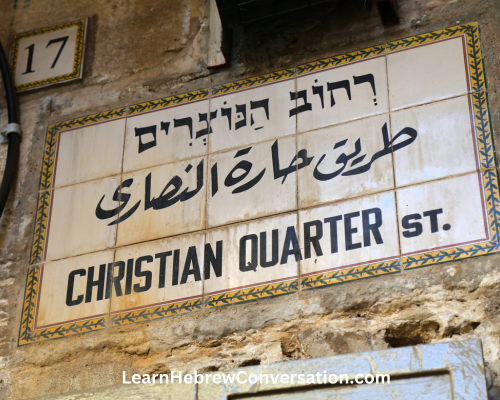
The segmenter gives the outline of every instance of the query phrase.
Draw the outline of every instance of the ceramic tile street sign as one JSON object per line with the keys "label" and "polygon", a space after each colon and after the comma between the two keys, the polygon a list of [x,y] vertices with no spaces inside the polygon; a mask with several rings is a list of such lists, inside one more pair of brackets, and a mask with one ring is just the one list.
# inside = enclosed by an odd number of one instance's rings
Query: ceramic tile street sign
{"label": "ceramic tile street sign", "polygon": [[10,68],[14,75],[14,83],[17,91],[19,92],[82,78],[83,56],[87,25],[87,18],[82,19],[46,28],[20,34],[14,36],[10,59]]}
{"label": "ceramic tile street sign", "polygon": [[53,124],[48,128],[19,344],[24,344],[249,301],[389,274],[498,251],[499,198],[478,24],[468,24],[413,37],[235,82]]}

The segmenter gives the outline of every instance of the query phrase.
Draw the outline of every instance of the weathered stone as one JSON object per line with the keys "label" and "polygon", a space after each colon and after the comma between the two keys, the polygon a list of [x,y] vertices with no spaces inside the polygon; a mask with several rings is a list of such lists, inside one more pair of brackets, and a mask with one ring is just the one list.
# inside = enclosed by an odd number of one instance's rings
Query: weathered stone
{"label": "weathered stone", "polygon": [[[361,1],[345,1],[323,6],[320,13],[302,13],[234,30],[230,65],[220,70],[207,70],[206,65],[206,48],[208,36],[208,0],[168,1],[52,1],[38,2],[7,0],[0,2],[0,39],[8,52],[14,33],[45,27],[85,16],[90,16],[89,35],[83,80],[19,95],[23,132],[19,169],[6,209],[0,221],[0,399],[22,399],[120,384],[124,369],[128,373],[167,373],[171,371],[225,371],[237,367],[418,344],[475,338],[481,339],[486,363],[491,373],[490,399],[500,399],[500,255],[491,255],[365,280],[217,309],[205,309],[196,313],[19,347],[17,343],[35,212],[45,133],[48,124],[101,111],[293,66],[300,63],[454,25],[475,20],[480,24],[493,134],[498,149],[500,126],[500,3],[496,0],[467,0],[398,1],[401,24],[384,29],[375,10],[367,11]],[[0,129],[7,124],[4,98],[0,102]],[[5,165],[6,147],[0,148],[0,175]]]}

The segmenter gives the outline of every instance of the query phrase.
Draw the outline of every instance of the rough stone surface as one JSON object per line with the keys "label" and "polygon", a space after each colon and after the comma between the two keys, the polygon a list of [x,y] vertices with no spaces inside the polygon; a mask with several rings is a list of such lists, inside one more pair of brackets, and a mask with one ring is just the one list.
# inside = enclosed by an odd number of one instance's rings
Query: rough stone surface
{"label": "rough stone surface", "polygon": [[[90,24],[83,80],[19,95],[19,100],[24,134],[16,182],[0,224],[0,399],[20,399],[107,386],[121,383],[123,369],[131,373],[164,373],[170,371],[225,371],[235,367],[418,344],[475,338],[482,340],[486,364],[490,371],[490,399],[500,399],[500,255],[487,256],[306,292],[151,322],[81,335],[18,348],[17,341],[36,205],[36,198],[46,126],[51,123],[141,101],[149,100],[296,65],[300,63],[462,23],[477,21],[480,25],[488,84],[491,119],[497,147],[500,129],[500,1],[493,0],[399,0],[400,25],[383,28],[375,10],[367,11],[362,0],[332,2],[317,13],[307,13],[233,30],[230,65],[220,70],[207,70],[206,49],[208,37],[208,0],[167,0],[134,1],[5,0],[0,3],[0,39],[7,50],[14,34],[88,16]],[[7,123],[5,101],[0,99],[0,129]],[[0,150],[0,173],[4,167],[6,150],[4,146]]]}

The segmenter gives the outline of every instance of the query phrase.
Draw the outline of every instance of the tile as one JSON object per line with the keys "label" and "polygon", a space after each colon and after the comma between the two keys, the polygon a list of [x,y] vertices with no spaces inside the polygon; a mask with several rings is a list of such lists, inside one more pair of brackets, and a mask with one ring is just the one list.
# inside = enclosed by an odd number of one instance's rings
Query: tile
{"label": "tile", "polygon": [[[298,186],[299,208],[307,207],[332,201],[350,198],[390,189],[394,187],[392,156],[390,152],[380,157],[374,159],[378,153],[384,149],[384,131],[389,138],[389,115],[385,114],[298,135],[298,150],[307,149],[307,157],[314,157],[310,165],[298,171]],[[348,175],[352,172],[356,175]]]}
{"label": "tile", "polygon": [[204,254],[204,241],[205,237],[203,233],[198,233],[130,246],[117,249],[115,258],[114,281],[112,297],[111,312],[129,311],[140,308],[189,299],[202,296],[202,282]]}
{"label": "tile", "polygon": [[161,109],[140,114],[128,116],[125,143],[123,172],[129,172],[141,169],[165,164],[176,161],[206,154],[208,149],[209,121],[208,115],[210,102],[206,99],[176,105]]}
{"label": "tile", "polygon": [[[392,136],[395,137],[407,128],[413,129],[417,135],[414,141],[404,147],[394,150],[396,185],[401,186],[413,184],[457,174],[471,172],[477,169],[476,158],[476,144],[472,129],[471,111],[468,95],[407,109],[391,113],[391,126]],[[400,139],[394,141],[396,146],[404,141],[409,140],[410,136],[403,134]]]}
{"label": "tile", "polygon": [[110,307],[110,297],[108,268],[113,266],[114,250],[107,250],[43,264],[40,280],[39,302],[36,317],[36,328],[41,328],[56,324],[61,324],[67,322],[99,316],[107,315]]}
{"label": "tile", "polygon": [[[210,134],[210,153],[256,143],[289,135],[295,133],[295,127],[296,123],[295,116],[290,116],[290,109],[295,108],[295,100],[290,100],[290,93],[295,91],[295,83],[294,79],[290,79],[232,92],[212,97],[210,107],[211,117],[211,128],[214,132]],[[214,87],[214,92],[218,92],[218,88]]]}
{"label": "tile", "polygon": [[[210,174],[208,189],[208,226],[211,227],[264,216],[286,211],[296,208],[296,168],[292,165],[290,173],[286,176],[278,174],[289,167],[296,154],[295,136],[273,141],[265,142],[237,150],[211,155],[209,164]],[[277,168],[275,172],[273,165],[273,156]]]}
{"label": "tile", "polygon": [[387,78],[385,57],[381,56],[311,73],[297,77],[297,127],[299,133],[367,116],[388,112]]}
{"label": "tile", "polygon": [[297,278],[298,274],[297,257],[296,252],[298,248],[297,214],[293,213],[230,226],[207,231],[206,239],[215,253],[218,243],[222,250],[222,264],[219,268],[219,275],[214,267],[210,264],[210,275],[205,274],[204,291],[206,298],[229,290],[242,289],[255,285],[270,284],[280,281]]}
{"label": "tile", "polygon": [[401,222],[400,236],[401,248],[404,255],[435,249],[474,242],[488,239],[486,217],[483,204],[481,183],[477,172],[465,175],[413,186],[397,190],[398,215]]}
{"label": "tile", "polygon": [[392,110],[433,101],[468,93],[468,77],[465,45],[463,35],[446,40],[434,42],[389,53],[387,57],[387,63],[390,105]]}
{"label": "tile", "polygon": [[305,276],[324,271],[329,271],[383,260],[392,259],[399,256],[396,209],[394,191],[364,197],[317,208],[299,211],[300,247],[303,258],[300,262],[301,276]]}
{"label": "tile", "polygon": [[45,260],[53,260],[106,249],[114,246],[115,239],[116,225],[109,225],[110,220],[99,219],[96,215],[96,210],[99,204],[103,210],[113,210],[120,204],[113,200],[113,195],[120,185],[119,176],[106,178],[56,189],[52,192],[45,255]]}
{"label": "tile", "polygon": [[59,187],[106,177],[112,175],[120,174],[121,171],[126,118],[114,120],[59,132],[56,160],[56,169],[54,175],[55,187]]}
{"label": "tile", "polygon": [[[82,51],[81,46],[77,42],[83,40],[82,35],[78,26],[74,25],[64,29],[52,30],[48,28],[46,33],[20,38],[18,44],[18,50],[15,74],[15,82],[16,86],[20,86],[24,89],[27,84],[44,80],[50,82],[52,77],[53,78],[74,73],[75,63],[79,70],[82,55],[77,53]],[[68,38],[64,42],[57,40],[64,37]],[[56,81],[69,79],[60,79]]]}
{"label": "tile", "polygon": [[128,195],[128,203],[121,212],[120,217],[121,221],[118,223],[117,246],[122,246],[166,237],[199,230],[206,228],[205,227],[207,157],[201,157],[169,164],[158,167],[146,169],[123,175],[122,197]]}

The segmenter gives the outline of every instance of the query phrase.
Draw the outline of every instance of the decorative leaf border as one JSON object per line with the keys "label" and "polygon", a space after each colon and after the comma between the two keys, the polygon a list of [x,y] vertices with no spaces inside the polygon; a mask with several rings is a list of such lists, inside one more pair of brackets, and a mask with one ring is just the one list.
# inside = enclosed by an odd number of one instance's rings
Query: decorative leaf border
{"label": "decorative leaf border", "polygon": [[278,296],[293,293],[298,291],[298,279],[293,279],[262,285],[256,285],[252,287],[235,290],[217,294],[209,295],[205,300],[205,307],[210,308],[217,307],[256,300],[263,298]]}
{"label": "decorative leaf border", "polygon": [[19,51],[19,43],[21,39],[34,36],[45,33],[57,31],[76,26],[78,27],[77,32],[75,54],[73,65],[73,72],[68,74],[61,75],[24,84],[15,86],[17,92],[24,91],[61,82],[80,78],[82,69],[84,44],[87,24],[87,18],[81,19],[58,25],[33,31],[20,34],[14,36],[10,59],[10,69],[14,80]]}
{"label": "decorative leaf border", "polygon": [[[19,346],[76,334],[190,313],[207,308],[219,307],[298,292],[300,283],[300,290],[307,290],[385,275],[399,273],[403,270],[418,268],[461,259],[500,252],[500,197],[493,140],[487,100],[485,75],[477,23],[471,23],[395,41],[354,52],[304,64],[292,69],[279,71],[214,87],[211,93],[217,95],[294,77],[318,70],[382,55],[419,45],[464,34],[466,40],[469,71],[472,87],[471,99],[483,189],[491,240],[486,242],[396,258],[386,261],[313,274],[299,279],[294,279],[215,294],[177,302],[130,311],[111,313],[109,321],[102,317],[62,325],[47,329],[33,330],[35,306],[37,300],[40,265],[32,265],[28,270],[19,339]],[[109,111],[50,125],[47,130],[31,255],[30,264],[42,263],[58,133],[63,130],[126,116],[125,107]],[[195,91],[130,106],[128,116],[210,97],[210,90],[202,89]]]}
{"label": "decorative leaf border", "polygon": [[20,332],[19,335],[19,346],[37,342],[55,339],[102,329],[106,327],[105,317],[91,318],[86,320],[64,324],[58,326],[34,330],[34,319],[35,307],[37,300],[39,290],[40,266],[36,265],[29,268],[25,291],[25,298],[23,306]]}
{"label": "decorative leaf border", "polygon": [[209,97],[209,89],[199,89],[201,90],[194,91],[159,99],[141,103],[136,104],[129,106],[129,115],[132,115],[172,106],[197,100],[204,99]]}
{"label": "decorative leaf border", "polygon": [[295,68],[277,71],[249,78],[244,79],[229,83],[213,87],[212,90],[212,95],[215,96],[229,93],[235,91],[252,87],[264,84],[275,82],[286,79],[295,78]]}
{"label": "decorative leaf border", "polygon": [[382,275],[393,274],[401,272],[399,257],[394,259],[382,262],[368,264],[351,268],[340,269],[333,271],[310,275],[301,279],[301,290],[303,291],[313,289],[320,287],[334,285],[349,282],[355,280],[371,278]]}
{"label": "decorative leaf border", "polygon": [[298,76],[315,71],[329,68],[340,65],[378,56],[385,55],[386,50],[386,46],[384,43],[383,45],[375,46],[360,50],[323,59],[303,64],[296,67]]}
{"label": "decorative leaf border", "polygon": [[113,313],[111,315],[109,326],[110,328],[122,326],[134,323],[142,322],[179,315],[202,310],[203,306],[201,295],[200,297],[186,301],[175,302],[153,307],[149,307],[137,310]]}
{"label": "decorative leaf border", "polygon": [[39,184],[39,191],[33,236],[32,246],[30,256],[30,265],[36,264],[43,261],[43,255],[50,202],[50,190],[53,184],[53,174],[58,134],[62,130],[80,127],[91,124],[104,121],[109,121],[126,115],[126,108],[120,108],[112,110],[49,125],[47,129],[41,174]]}
{"label": "decorative leaf border", "polygon": [[204,308],[220,307],[237,303],[255,300],[262,298],[270,297],[288,294],[298,290],[298,279],[292,279],[270,284],[262,285],[257,285],[253,287],[208,296],[204,301],[202,296],[187,301],[183,301],[152,307],[146,307],[138,310],[113,313],[110,319],[109,327],[117,327],[139,322],[143,322],[163,318],[185,314],[191,312],[201,311]]}

